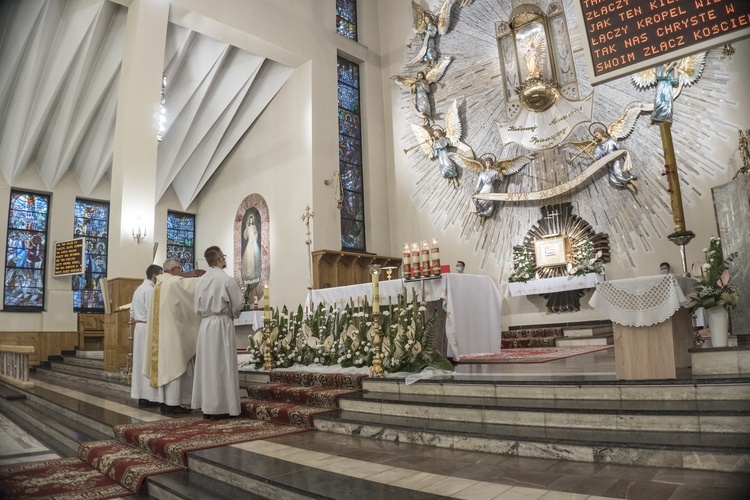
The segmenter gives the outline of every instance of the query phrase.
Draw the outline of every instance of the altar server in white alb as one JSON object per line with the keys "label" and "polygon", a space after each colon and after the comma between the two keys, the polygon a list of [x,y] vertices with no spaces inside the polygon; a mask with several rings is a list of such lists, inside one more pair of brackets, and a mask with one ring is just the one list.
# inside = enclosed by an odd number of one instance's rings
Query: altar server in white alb
{"label": "altar server in white alb", "polygon": [[147,332],[146,322],[152,305],[154,287],[158,276],[162,273],[162,268],[152,263],[146,270],[147,277],[135,291],[133,295],[130,311],[130,319],[134,322],[133,339],[131,397],[138,400],[138,407],[146,407],[159,406],[159,393],[157,388],[150,386],[149,378],[143,375],[143,365],[146,354],[145,347]]}
{"label": "altar server in white alb", "polygon": [[218,246],[211,246],[205,251],[204,256],[210,267],[205,274],[198,279],[194,302],[195,312],[202,318],[198,338],[192,401],[192,409],[202,409],[204,419],[219,419],[232,417],[240,415],[240,400],[234,319],[239,317],[243,301],[242,291],[234,279],[225,273],[226,257]]}

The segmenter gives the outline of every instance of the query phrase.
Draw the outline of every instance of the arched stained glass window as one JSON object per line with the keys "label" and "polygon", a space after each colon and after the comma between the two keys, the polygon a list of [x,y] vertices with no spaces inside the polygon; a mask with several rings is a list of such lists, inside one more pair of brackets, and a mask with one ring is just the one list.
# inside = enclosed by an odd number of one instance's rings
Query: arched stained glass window
{"label": "arched stained glass window", "polygon": [[357,41],[357,9],[356,0],[336,0],[336,27],[339,34],[355,41]]}
{"label": "arched stained glass window", "polygon": [[47,234],[50,197],[47,195],[11,190],[6,247],[4,299],[3,303],[5,311],[19,311],[38,312],[43,310],[45,294],[45,276],[47,249]]}
{"label": "arched stained glass window", "polygon": [[167,259],[173,258],[181,262],[183,272],[195,270],[195,254],[194,250],[195,230],[195,215],[170,211],[167,212]]}
{"label": "arched stained glass window", "polygon": [[342,194],[340,206],[341,212],[341,233],[342,249],[362,251],[366,251],[364,200],[361,133],[359,78],[359,65],[339,56],[337,67],[338,75],[339,150],[339,172]]}
{"label": "arched stained glass window", "polygon": [[74,219],[74,237],[85,237],[85,251],[84,274],[74,275],[72,279],[73,299],[73,307],[75,312],[93,313],[104,313],[104,306],[99,279],[107,276],[109,207],[109,203],[82,199],[77,199],[75,204]]}

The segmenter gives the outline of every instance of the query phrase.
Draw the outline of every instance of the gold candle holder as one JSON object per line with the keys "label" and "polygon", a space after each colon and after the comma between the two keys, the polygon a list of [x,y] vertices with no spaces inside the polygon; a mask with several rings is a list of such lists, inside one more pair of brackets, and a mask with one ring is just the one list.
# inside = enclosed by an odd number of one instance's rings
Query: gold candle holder
{"label": "gold candle holder", "polygon": [[370,377],[375,378],[384,378],[384,375],[380,353],[381,349],[381,342],[379,321],[380,311],[379,277],[381,266],[376,264],[370,266],[369,270],[372,276],[373,297],[372,316],[374,334],[373,343],[375,351],[370,369]]}
{"label": "gold candle holder", "polygon": [[265,342],[266,348],[264,356],[264,363],[263,367],[265,371],[270,371],[274,369],[274,365],[271,352],[271,340],[270,333],[271,335],[270,319],[266,318],[265,317],[264,322],[263,332],[265,337]]}

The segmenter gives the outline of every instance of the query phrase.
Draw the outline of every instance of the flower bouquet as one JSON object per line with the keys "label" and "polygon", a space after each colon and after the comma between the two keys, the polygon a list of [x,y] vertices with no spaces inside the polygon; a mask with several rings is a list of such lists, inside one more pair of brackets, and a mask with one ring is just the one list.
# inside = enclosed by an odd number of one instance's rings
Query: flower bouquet
{"label": "flower bouquet", "polygon": [[717,306],[721,306],[726,310],[736,307],[739,297],[738,289],[729,284],[729,266],[738,253],[735,252],[725,258],[723,252],[721,242],[719,238],[712,237],[708,249],[703,250],[706,261],[702,265],[699,261],[693,264],[693,276],[701,278],[695,286],[695,291],[689,295],[690,301],[688,305],[692,311],[702,307],[708,309]]}
{"label": "flower bouquet", "polygon": [[567,265],[567,270],[569,275],[582,276],[589,273],[594,273],[601,274],[604,269],[601,259],[604,252],[599,251],[594,254],[593,249],[593,245],[589,239],[584,239],[576,246],[574,254],[571,257]]}

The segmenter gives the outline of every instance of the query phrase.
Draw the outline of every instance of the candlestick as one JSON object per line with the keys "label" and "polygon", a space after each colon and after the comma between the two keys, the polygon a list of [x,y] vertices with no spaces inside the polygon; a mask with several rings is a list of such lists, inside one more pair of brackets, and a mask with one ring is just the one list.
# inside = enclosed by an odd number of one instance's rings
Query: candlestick
{"label": "candlestick", "polygon": [[264,319],[269,319],[270,321],[270,297],[268,284],[265,284],[264,287],[263,297],[264,299]]}

